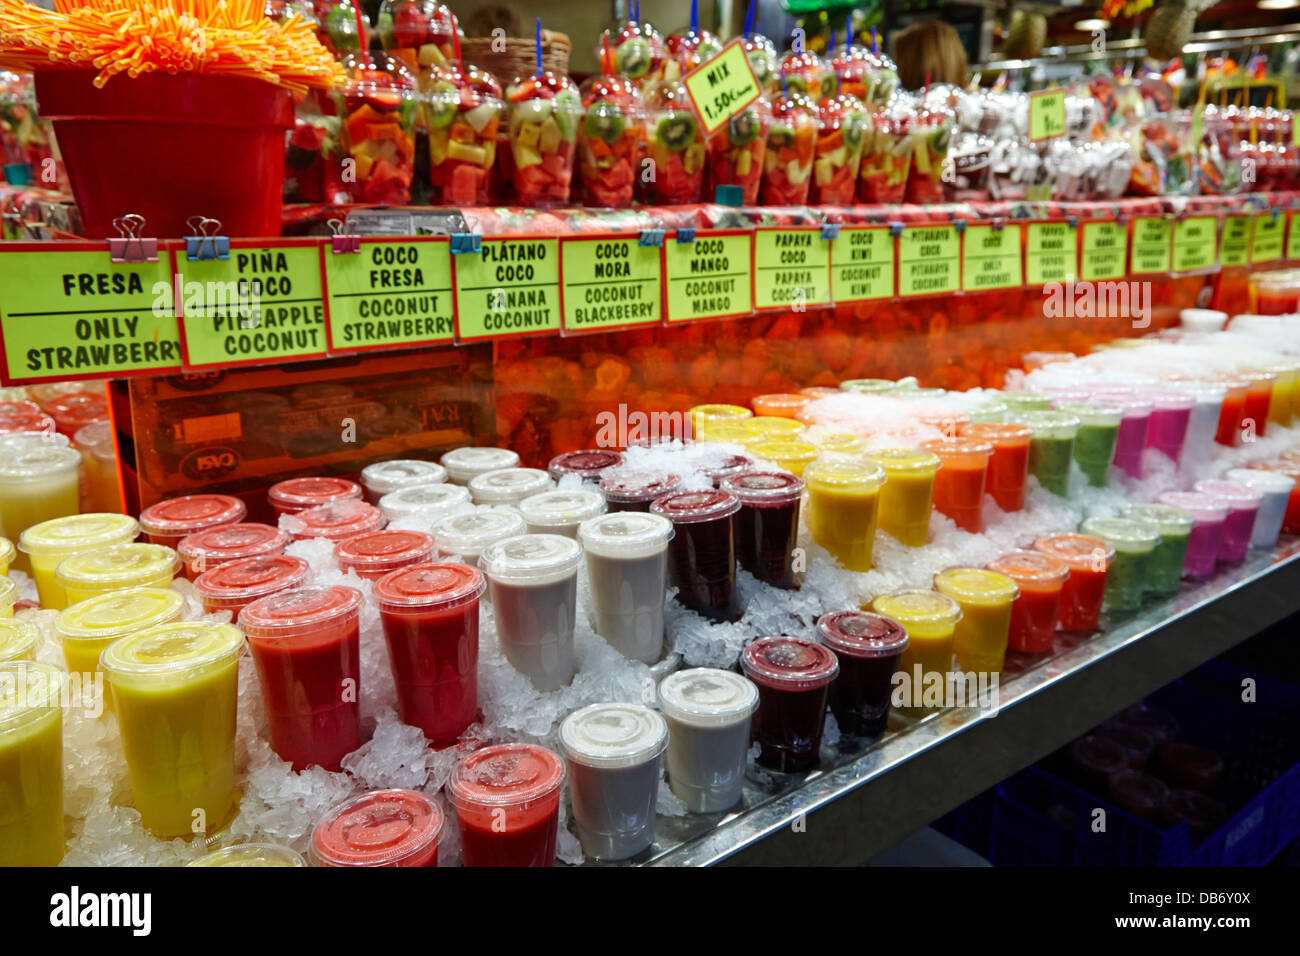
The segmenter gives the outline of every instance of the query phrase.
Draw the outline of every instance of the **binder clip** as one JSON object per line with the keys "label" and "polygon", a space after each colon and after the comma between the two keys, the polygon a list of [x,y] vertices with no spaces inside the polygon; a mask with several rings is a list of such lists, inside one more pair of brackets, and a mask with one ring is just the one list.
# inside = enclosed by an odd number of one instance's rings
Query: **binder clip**
{"label": "binder clip", "polygon": [[998,233],[1004,230],[1007,224],[1006,218],[996,217],[992,219],[988,223],[991,232]]}
{"label": "binder clip", "polygon": [[157,238],[146,238],[142,235],[145,223],[145,218],[137,214],[127,214],[113,220],[113,224],[120,233],[120,237],[108,239],[111,262],[118,263],[158,262]]}
{"label": "binder clip", "polygon": [[694,243],[696,230],[693,228],[681,228],[676,231],[676,241],[679,243]]}
{"label": "binder clip", "polygon": [[841,228],[841,224],[837,223],[824,223],[821,227],[821,231],[820,235],[822,240],[832,241],[838,238]]}
{"label": "binder clip", "polygon": [[955,227],[958,235],[964,235],[967,225],[967,221],[959,219],[954,221],[953,224]]}
{"label": "binder clip", "polygon": [[482,245],[482,236],[476,233],[451,233],[450,238],[450,250],[452,254],[464,254],[481,253]]}
{"label": "binder clip", "polygon": [[887,223],[891,237],[897,238],[902,234],[905,224],[900,221],[890,221]]}
{"label": "binder clip", "polygon": [[661,247],[663,244],[665,230],[661,229],[642,229],[639,235],[639,245],[642,247]]}
{"label": "binder clip", "polygon": [[332,253],[340,254],[360,253],[361,239],[360,235],[344,233],[344,221],[337,219],[329,219],[328,224],[332,231]]}
{"label": "binder clip", "polygon": [[229,260],[229,237],[216,235],[222,224],[218,220],[196,215],[189,218],[187,222],[193,234],[185,238],[186,248],[186,257],[188,261]]}

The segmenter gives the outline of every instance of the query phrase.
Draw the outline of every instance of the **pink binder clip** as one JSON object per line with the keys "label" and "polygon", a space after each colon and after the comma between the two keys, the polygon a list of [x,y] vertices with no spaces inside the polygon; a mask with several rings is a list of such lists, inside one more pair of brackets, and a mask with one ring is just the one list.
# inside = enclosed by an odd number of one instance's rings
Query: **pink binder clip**
{"label": "pink binder clip", "polygon": [[145,218],[137,214],[128,214],[112,220],[121,237],[108,239],[111,262],[119,263],[158,262],[157,238],[146,238],[142,235],[145,224]]}
{"label": "pink binder clip", "polygon": [[336,254],[361,253],[361,237],[357,235],[344,233],[344,223],[337,219],[330,219],[328,224],[333,232],[332,241],[332,252]]}

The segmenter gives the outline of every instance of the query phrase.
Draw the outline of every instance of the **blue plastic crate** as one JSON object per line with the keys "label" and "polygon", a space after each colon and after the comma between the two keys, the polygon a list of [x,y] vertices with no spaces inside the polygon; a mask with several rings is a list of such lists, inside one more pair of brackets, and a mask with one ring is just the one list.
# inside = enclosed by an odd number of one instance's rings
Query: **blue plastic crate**
{"label": "blue plastic crate", "polygon": [[987,859],[989,851],[989,838],[992,828],[992,819],[997,797],[996,786],[972,798],[930,824],[933,828]]}

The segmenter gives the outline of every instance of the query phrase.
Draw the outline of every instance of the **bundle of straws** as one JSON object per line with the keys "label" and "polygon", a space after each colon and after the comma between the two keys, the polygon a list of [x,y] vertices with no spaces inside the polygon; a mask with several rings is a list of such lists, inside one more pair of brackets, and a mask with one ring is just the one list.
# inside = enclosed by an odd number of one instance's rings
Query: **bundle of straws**
{"label": "bundle of straws", "polygon": [[148,72],[187,73],[257,79],[300,91],[310,87],[328,88],[346,80],[342,70],[316,37],[310,24],[295,17],[281,24],[264,16],[262,0],[56,0],[52,13],[20,0],[0,0],[0,65],[22,71],[61,69],[98,69],[95,85],[102,88],[117,73],[135,77]]}

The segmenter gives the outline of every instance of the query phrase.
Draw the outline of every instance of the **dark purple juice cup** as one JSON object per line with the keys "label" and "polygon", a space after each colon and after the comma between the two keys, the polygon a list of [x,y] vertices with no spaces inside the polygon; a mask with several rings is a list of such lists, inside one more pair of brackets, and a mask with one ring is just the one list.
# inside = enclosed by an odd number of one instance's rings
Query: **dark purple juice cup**
{"label": "dark purple juice cup", "polygon": [[890,707],[894,676],[902,653],[908,645],[908,636],[902,625],[884,616],[858,610],[844,610],[823,616],[818,623],[820,641],[833,651],[838,660],[840,672],[830,686],[829,705],[842,733],[863,738],[877,737],[885,730]]}
{"label": "dark purple juice cup", "polygon": [[736,496],[742,504],[735,520],[736,549],[738,562],[758,579],[779,588],[792,589],[795,585],[792,555],[798,532],[800,504],[804,483],[801,478],[783,472],[750,472],[722,479],[721,489]]}
{"label": "dark purple juice cup", "polygon": [[743,615],[737,582],[733,516],[741,509],[741,502],[731,493],[718,490],[673,493],[657,499],[651,504],[651,512],[673,521],[675,534],[670,544],[668,565],[671,584],[678,589],[677,599],[680,603],[707,618],[718,621],[736,621]]}
{"label": "dark purple juice cup", "polygon": [[676,475],[659,476],[642,472],[622,472],[601,477],[599,488],[605,494],[607,512],[621,512],[628,511],[649,512],[651,504],[655,499],[677,491],[681,479]]}
{"label": "dark purple juice cup", "polygon": [[715,487],[720,487],[722,481],[726,478],[753,470],[755,466],[754,460],[748,456],[740,454],[734,454],[715,466],[707,466],[700,470],[713,481]]}
{"label": "dark purple juice cup", "polygon": [[599,482],[602,473],[623,463],[623,455],[617,451],[602,449],[590,449],[563,453],[552,458],[548,464],[548,471],[552,479],[558,481],[567,474],[576,474],[590,482]]}
{"label": "dark purple juice cup", "polygon": [[803,772],[817,767],[827,708],[829,686],[839,673],[839,661],[830,649],[815,642],[782,636],[758,639],[748,646],[741,656],[742,669],[758,688],[759,704],[751,723],[751,741],[761,747],[756,761],[762,766],[780,772]]}

